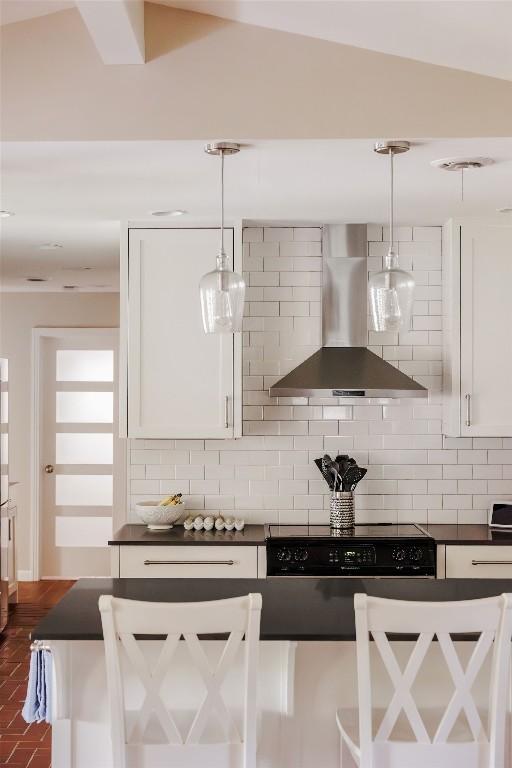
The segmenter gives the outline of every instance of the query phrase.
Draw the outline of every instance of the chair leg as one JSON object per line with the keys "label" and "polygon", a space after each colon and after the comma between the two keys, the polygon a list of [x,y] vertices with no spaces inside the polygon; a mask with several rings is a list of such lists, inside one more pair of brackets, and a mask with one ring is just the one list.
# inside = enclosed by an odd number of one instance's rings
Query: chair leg
{"label": "chair leg", "polygon": [[347,746],[342,736],[340,734],[340,768],[357,768],[357,766],[350,751]]}

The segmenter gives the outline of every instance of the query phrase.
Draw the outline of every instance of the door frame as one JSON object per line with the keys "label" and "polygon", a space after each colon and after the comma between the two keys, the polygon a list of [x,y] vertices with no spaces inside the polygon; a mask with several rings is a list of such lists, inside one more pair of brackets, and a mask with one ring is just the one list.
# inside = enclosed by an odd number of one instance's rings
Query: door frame
{"label": "door frame", "polygon": [[[118,361],[119,359],[119,327],[67,327],[63,328],[55,327],[38,327],[32,329],[32,352],[31,356],[32,368],[31,383],[30,446],[30,560],[32,568],[30,575],[31,579],[35,581],[40,580],[40,552],[41,548],[40,535],[41,489],[40,467],[41,463],[41,427],[40,423],[42,386],[41,368],[42,360],[42,343],[45,338],[57,338],[88,337],[92,335],[105,336],[116,336],[118,344]],[[119,486],[122,490],[119,508],[126,511],[127,481],[127,441],[122,439],[120,447],[120,457],[119,466],[124,476],[120,478]],[[114,440],[120,434],[117,430],[114,434]],[[114,528],[119,521],[114,520]],[[113,519],[116,512],[113,506]],[[119,371],[117,377],[119,387]]]}

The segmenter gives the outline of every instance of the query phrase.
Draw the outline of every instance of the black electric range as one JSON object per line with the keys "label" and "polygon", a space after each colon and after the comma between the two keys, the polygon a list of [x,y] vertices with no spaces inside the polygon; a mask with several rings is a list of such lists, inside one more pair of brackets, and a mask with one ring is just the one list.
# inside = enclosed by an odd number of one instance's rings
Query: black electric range
{"label": "black electric range", "polygon": [[267,562],[267,576],[308,576],[401,577],[436,577],[436,547],[434,539],[417,524],[384,524],[362,524],[346,531],[335,530],[323,525],[268,525],[267,530],[266,544]]}

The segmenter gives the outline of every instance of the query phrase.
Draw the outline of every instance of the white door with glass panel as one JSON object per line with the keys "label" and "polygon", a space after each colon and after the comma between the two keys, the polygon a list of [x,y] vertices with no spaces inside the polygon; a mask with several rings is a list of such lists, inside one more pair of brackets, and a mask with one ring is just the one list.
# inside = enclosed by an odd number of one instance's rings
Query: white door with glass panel
{"label": "white door with glass panel", "polygon": [[113,509],[121,506],[124,493],[122,450],[121,442],[117,436],[117,332],[113,329],[89,329],[75,332],[71,328],[61,336],[42,337],[41,341],[40,402],[40,520],[39,525],[41,578],[72,578],[109,575],[110,566],[108,542],[113,532]]}

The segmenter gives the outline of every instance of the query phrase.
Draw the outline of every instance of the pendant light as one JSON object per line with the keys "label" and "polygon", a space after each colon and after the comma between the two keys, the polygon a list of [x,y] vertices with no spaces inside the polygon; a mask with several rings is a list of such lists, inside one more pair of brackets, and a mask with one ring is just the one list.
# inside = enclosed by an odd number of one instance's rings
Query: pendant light
{"label": "pendant light", "polygon": [[389,155],[390,163],[389,250],[385,258],[385,269],[371,276],[369,280],[369,291],[370,309],[374,331],[406,331],[410,329],[415,282],[412,275],[399,268],[397,255],[394,249],[394,155],[403,153],[408,151],[410,147],[409,143],[405,141],[376,142],[374,149],[376,153]]}
{"label": "pendant light", "polygon": [[205,153],[221,157],[221,213],[220,246],[217,258],[216,269],[204,275],[200,282],[200,293],[203,323],[205,333],[230,333],[242,330],[242,325],[244,306],[245,282],[242,276],[234,272],[229,266],[228,261],[224,248],[224,156],[239,153],[240,147],[238,143],[219,142],[205,145]]}

